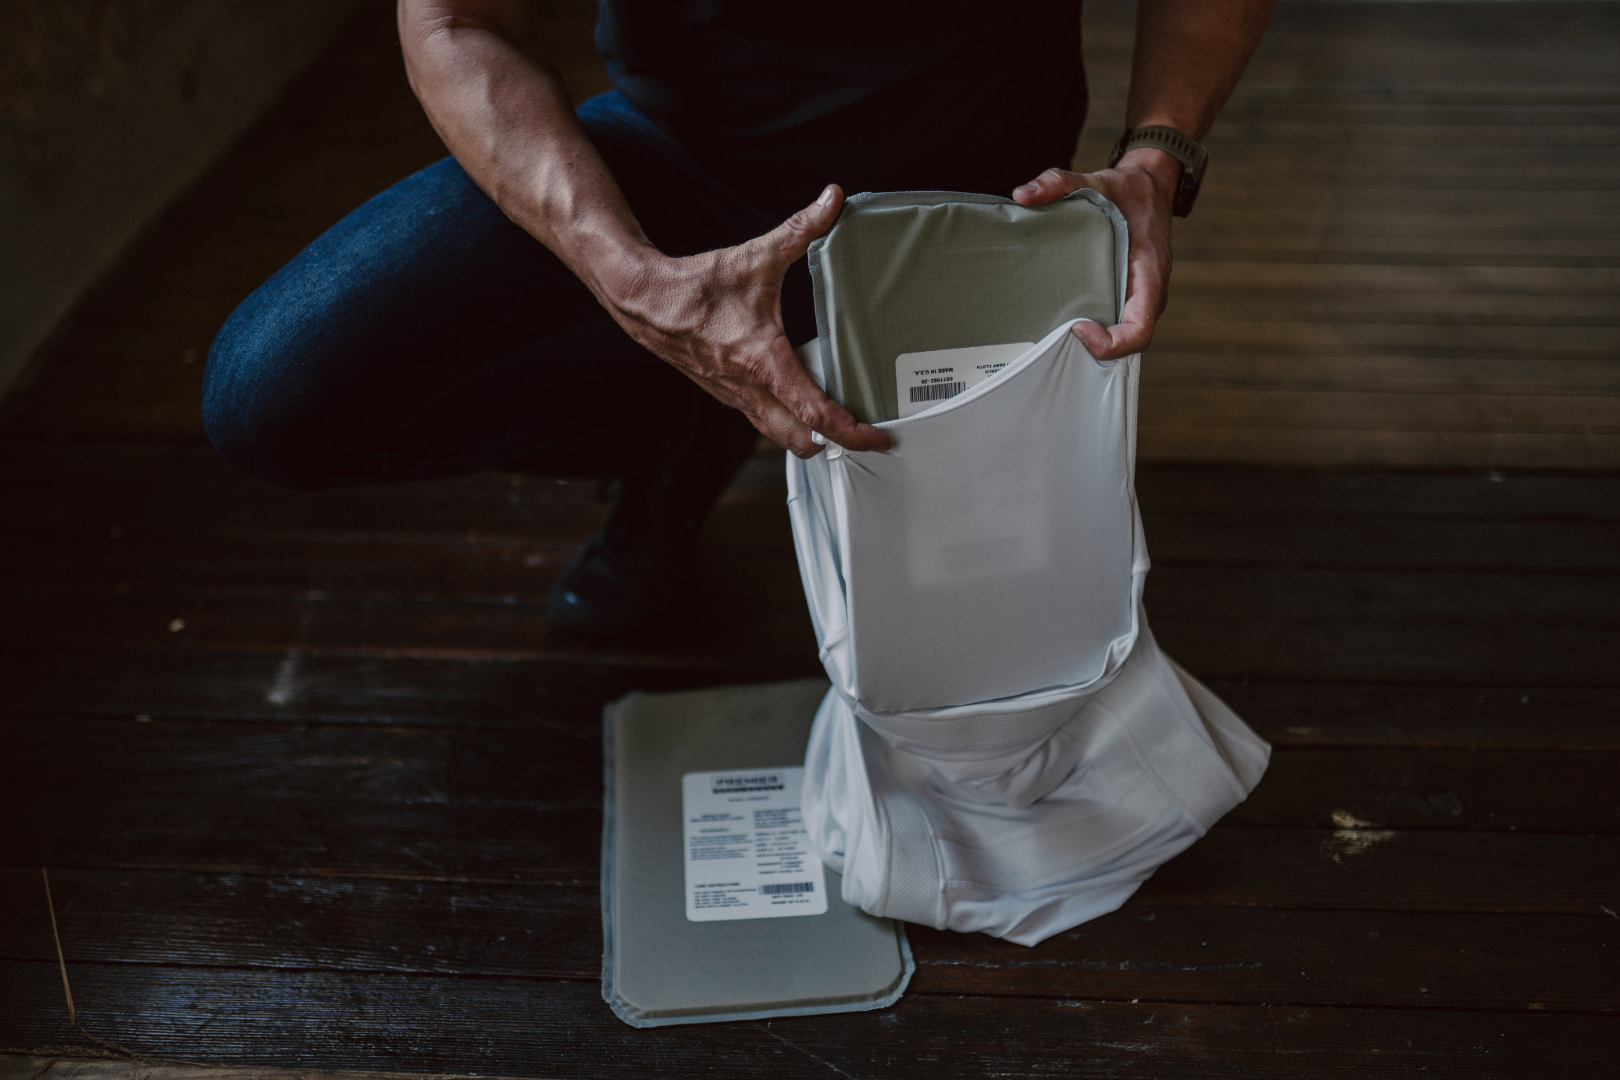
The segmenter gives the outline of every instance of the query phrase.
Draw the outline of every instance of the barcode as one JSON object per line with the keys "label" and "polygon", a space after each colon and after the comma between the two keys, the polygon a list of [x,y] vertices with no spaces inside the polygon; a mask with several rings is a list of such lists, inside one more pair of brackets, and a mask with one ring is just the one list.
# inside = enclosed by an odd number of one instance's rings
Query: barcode
{"label": "barcode", "polygon": [[798,882],[794,883],[766,884],[759,887],[760,895],[767,896],[813,892],[815,887],[813,882]]}
{"label": "barcode", "polygon": [[966,388],[964,382],[954,382],[950,383],[940,383],[923,386],[914,386],[909,388],[911,403],[944,400],[958,395]]}

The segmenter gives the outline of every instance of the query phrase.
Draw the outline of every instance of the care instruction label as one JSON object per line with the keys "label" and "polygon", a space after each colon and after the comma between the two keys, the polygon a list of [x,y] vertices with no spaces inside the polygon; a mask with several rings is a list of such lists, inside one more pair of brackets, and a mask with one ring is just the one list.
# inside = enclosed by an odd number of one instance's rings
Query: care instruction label
{"label": "care instruction label", "polygon": [[823,914],[827,909],[824,868],[809,850],[800,807],[804,768],[798,767],[692,773],[683,775],[686,912],[689,921],[715,921]]}
{"label": "care instruction label", "polygon": [[909,417],[962,393],[995,374],[1034,345],[1027,342],[900,354],[895,363],[899,418]]}

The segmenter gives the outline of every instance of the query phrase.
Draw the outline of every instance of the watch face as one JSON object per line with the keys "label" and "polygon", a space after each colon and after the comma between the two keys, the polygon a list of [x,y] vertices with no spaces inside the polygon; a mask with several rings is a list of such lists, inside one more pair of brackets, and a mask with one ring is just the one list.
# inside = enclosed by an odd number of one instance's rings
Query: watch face
{"label": "watch face", "polygon": [[1131,129],[1126,129],[1111,151],[1107,165],[1108,169],[1115,167],[1126,151],[1129,140],[1132,134]]}

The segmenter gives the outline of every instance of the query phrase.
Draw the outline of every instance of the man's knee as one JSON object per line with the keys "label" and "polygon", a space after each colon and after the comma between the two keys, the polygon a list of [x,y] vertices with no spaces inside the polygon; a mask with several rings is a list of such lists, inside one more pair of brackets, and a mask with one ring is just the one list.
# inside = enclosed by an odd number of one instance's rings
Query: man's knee
{"label": "man's knee", "polygon": [[340,483],[321,466],[319,431],[322,427],[309,403],[314,395],[300,376],[303,366],[273,317],[265,317],[262,307],[251,299],[236,310],[213,340],[204,373],[202,410],[205,432],[216,449],[234,465],[258,477],[293,489],[316,490]]}

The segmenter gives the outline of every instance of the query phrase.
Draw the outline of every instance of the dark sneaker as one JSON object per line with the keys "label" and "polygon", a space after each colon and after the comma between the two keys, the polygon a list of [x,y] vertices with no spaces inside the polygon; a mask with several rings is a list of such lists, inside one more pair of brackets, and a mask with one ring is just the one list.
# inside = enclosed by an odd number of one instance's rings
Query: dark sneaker
{"label": "dark sneaker", "polygon": [[602,532],[582,549],[558,578],[547,602],[552,627],[578,636],[605,637],[622,633],[657,617],[681,599],[696,576],[699,563],[698,534],[721,493],[751,451],[757,436],[742,416],[698,391],[675,436],[647,453],[657,466],[620,480],[618,498]]}
{"label": "dark sneaker", "polygon": [[667,551],[665,559],[646,554],[611,550],[603,534],[589,541],[564,570],[550,592],[547,612],[554,628],[582,637],[606,637],[616,635],[648,622],[672,606],[692,580],[698,563],[695,543],[682,552]]}

